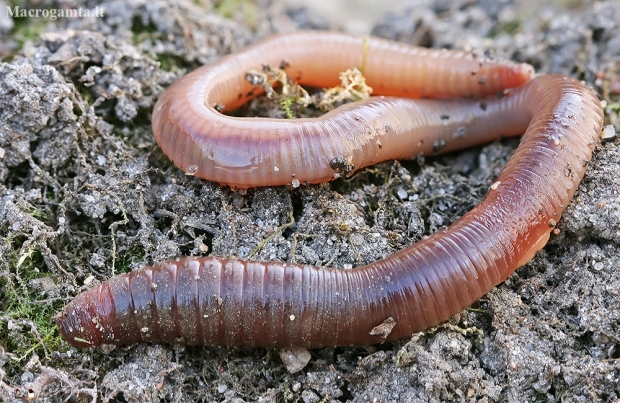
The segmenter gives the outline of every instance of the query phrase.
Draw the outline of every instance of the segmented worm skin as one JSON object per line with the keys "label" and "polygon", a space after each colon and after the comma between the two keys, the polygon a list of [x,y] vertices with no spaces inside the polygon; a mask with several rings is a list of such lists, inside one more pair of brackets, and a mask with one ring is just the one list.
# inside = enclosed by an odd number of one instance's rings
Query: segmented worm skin
{"label": "segmented worm skin", "polygon": [[344,106],[319,118],[290,120],[258,118],[235,118],[223,115],[216,110],[215,105],[223,105],[226,110],[235,109],[260,93],[244,78],[247,71],[261,70],[261,64],[279,66],[283,61],[291,65],[286,70],[293,79],[301,84],[317,87],[332,87],[339,84],[339,73],[352,67],[363,67],[364,76],[376,94],[400,97],[480,97],[520,85],[532,77],[533,69],[529,65],[492,61],[469,52],[437,50],[414,47],[375,38],[363,39],[336,33],[302,32],[268,39],[243,51],[197,69],[172,85],[154,107],[152,125],[155,139],[176,166],[201,178],[238,188],[284,185],[295,179],[302,183],[326,182],[339,174],[332,161],[344,160],[347,164],[360,168],[388,159],[410,159],[421,152],[433,153],[433,142],[443,139],[448,145],[443,151],[492,140],[473,126],[471,132],[481,137],[452,142],[448,139],[470,113],[472,118],[485,115],[483,110],[474,104],[467,110],[454,111],[458,115],[447,121],[440,118],[447,106],[436,101],[416,102],[398,98],[374,97],[367,101]]}
{"label": "segmented worm skin", "polygon": [[[161,147],[182,169],[196,163],[199,176],[240,187],[287,183],[294,172],[299,180],[311,182],[329,180],[334,172],[324,168],[334,156],[342,155],[358,167],[385,159],[450,150],[525,132],[520,145],[482,202],[450,227],[378,262],[347,271],[281,262],[261,262],[211,257],[182,258],[115,277],[81,294],[65,308],[57,321],[62,335],[69,343],[81,347],[128,344],[142,341],[216,345],[236,345],[265,347],[359,345],[398,339],[437,324],[470,305],[528,261],[544,246],[583,176],[602,127],[602,107],[594,93],[573,78],[552,75],[540,76],[528,82],[532,71],[525,65],[483,61],[462,52],[424,50],[369,38],[365,74],[370,85],[392,95],[479,97],[513,86],[500,97],[495,96],[474,100],[407,100],[383,96],[341,107],[321,118],[284,121],[224,117],[211,108],[216,101],[233,108],[246,100],[250,88],[235,78],[261,63],[279,64],[284,58],[304,83],[320,86],[335,84],[320,74],[322,68],[329,77],[360,62],[361,40],[332,33],[301,33],[267,40],[235,56],[197,70],[173,85],[157,104],[152,124]],[[394,324],[390,332],[375,331],[383,324]]]}

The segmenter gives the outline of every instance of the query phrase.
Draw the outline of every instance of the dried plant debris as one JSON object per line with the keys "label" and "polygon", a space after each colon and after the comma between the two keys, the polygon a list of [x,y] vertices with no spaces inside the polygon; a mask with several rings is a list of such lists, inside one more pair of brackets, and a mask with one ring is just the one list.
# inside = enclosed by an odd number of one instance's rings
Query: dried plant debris
{"label": "dried plant debris", "polygon": [[306,89],[297,83],[287,74],[286,70],[289,66],[285,62],[277,68],[269,65],[262,65],[262,71],[251,70],[247,72],[245,77],[247,81],[256,87],[256,94],[264,93],[265,97],[256,98],[247,105],[241,113],[256,116],[293,119],[303,117],[317,117],[346,103],[367,99],[372,93],[372,88],[367,85],[365,78],[360,70],[355,67],[342,72],[339,77],[341,81],[340,85],[330,88],[319,89],[313,88]]}
{"label": "dried plant debris", "polygon": [[[455,221],[482,198],[518,143],[509,140],[443,157],[383,163],[327,185],[254,189],[238,192],[187,176],[172,165],[153,142],[149,113],[158,95],[187,70],[220,57],[272,31],[320,25],[311,11],[286,10],[276,2],[233,0],[210,2],[142,0],[96,2],[75,0],[70,7],[107,7],[105,18],[35,20],[0,21],[0,182],[0,401],[205,401],[376,402],[482,401],[612,402],[620,399],[620,268],[619,138],[610,135],[597,150],[584,180],[551,242],[537,257],[478,303],[441,326],[401,341],[373,346],[303,350],[291,363],[290,352],[259,349],[140,345],[110,351],[73,349],[60,339],[52,319],[68,299],[112,275],[183,254],[232,256],[282,260],[347,269],[376,261]],[[550,3],[522,1],[423,1],[389,16],[375,28],[375,34],[411,43],[469,49],[536,64],[538,71],[571,74],[594,86],[606,101],[607,124],[618,126],[618,84],[620,7],[617,2],[571,2],[578,10],[567,10]],[[289,106],[295,116],[310,116],[305,94],[273,66],[258,73],[271,81],[272,98],[257,98],[266,114],[287,117],[281,99],[300,99],[300,106]],[[370,95],[354,70],[326,102],[334,106]],[[53,0],[22,2],[23,7],[66,7]],[[317,93],[308,90],[307,97],[320,103]]]}

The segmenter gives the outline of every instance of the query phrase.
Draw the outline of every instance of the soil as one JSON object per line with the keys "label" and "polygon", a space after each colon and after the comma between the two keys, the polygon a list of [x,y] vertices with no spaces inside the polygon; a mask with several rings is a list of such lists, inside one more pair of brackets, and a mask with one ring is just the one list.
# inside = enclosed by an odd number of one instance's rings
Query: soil
{"label": "soil", "polygon": [[118,273],[182,255],[214,255],[288,261],[346,268],[376,261],[455,221],[482,198],[519,142],[508,140],[442,157],[382,163],[331,183],[297,188],[273,187],[237,192],[184,174],[174,167],[156,145],[151,135],[150,113],[157,96],[184,73],[272,33],[330,27],[327,19],[303,9],[288,9],[276,1],[105,0],[21,1],[22,8],[105,8],[104,17],[44,19],[0,17],[0,349],[0,398],[5,401],[202,402],[620,402],[620,161],[620,141],[612,129],[619,130],[620,2],[577,0],[546,2],[523,0],[414,0],[373,27],[371,34],[423,46],[468,49],[533,64],[538,72],[568,74],[594,87],[606,104],[607,138],[601,142],[574,199],[558,225],[560,231],[536,257],[473,306],[442,325],[397,342],[369,346],[292,351],[136,344],[111,351],[74,349],[61,339],[52,319],[76,294]]}

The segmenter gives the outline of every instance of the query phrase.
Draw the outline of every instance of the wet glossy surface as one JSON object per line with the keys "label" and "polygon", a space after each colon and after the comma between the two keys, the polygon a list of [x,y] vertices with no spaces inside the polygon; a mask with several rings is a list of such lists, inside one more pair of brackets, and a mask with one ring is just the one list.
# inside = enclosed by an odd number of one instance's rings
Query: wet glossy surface
{"label": "wet glossy surface", "polygon": [[[301,136],[290,136],[283,146],[271,138],[264,145],[254,138],[257,162],[272,162],[264,150],[298,150],[292,154],[276,156],[279,163],[301,159],[301,169],[313,168],[315,161],[328,164],[334,154],[352,152],[370,143],[371,150],[359,151],[360,161],[377,162],[385,149],[389,158],[406,158],[405,143],[422,144],[423,152],[434,152],[439,139],[444,142],[443,152],[526,130],[520,145],[481,203],[447,229],[377,262],[348,271],[278,262],[252,262],[211,257],[183,258],[118,276],[81,294],[64,309],[57,323],[63,336],[71,344],[81,347],[131,343],[139,341],[274,347],[296,346],[313,347],[374,343],[403,337],[440,323],[468,306],[512,274],[544,246],[583,177],[602,127],[602,108],[594,92],[572,78],[549,75],[536,78],[498,98],[493,97],[472,101],[373,99],[363,104],[350,104],[331,113],[344,124],[353,124],[344,137],[351,140],[340,145],[336,142],[306,150],[311,140]],[[175,102],[161,101],[152,125],[201,134],[199,127],[220,127],[221,122],[187,122],[175,114]],[[436,82],[461,82],[471,75],[470,68],[450,57],[449,51],[424,55],[451,64],[435,70],[447,75]],[[302,120],[277,123],[306,134],[319,125],[329,126],[324,138],[338,137],[336,127],[327,125],[331,116],[321,121]],[[228,126],[227,132],[201,137],[203,150],[223,138],[239,139]],[[372,135],[363,137],[367,127],[383,133],[381,153],[374,148]],[[249,169],[240,158],[219,178],[236,177],[239,166]],[[203,151],[189,146],[179,158],[190,162]],[[418,135],[411,141],[403,134],[394,145],[387,140],[390,131]],[[388,335],[375,334],[378,325],[396,323]],[[160,133],[162,147],[177,141]],[[256,179],[260,184],[279,175],[265,175]],[[374,122],[376,126],[354,126],[358,122]],[[214,154],[212,158],[227,162],[227,157]],[[252,126],[251,120],[234,119],[238,122]],[[172,95],[185,85],[171,87]],[[514,63],[505,66],[506,71],[514,71]],[[471,90],[465,86],[461,95],[469,95]],[[176,148],[180,150],[187,141],[183,139]],[[314,159],[300,158],[309,153]]]}
{"label": "wet glossy surface", "polygon": [[[185,76],[168,89],[154,108],[152,125],[155,138],[162,149],[181,170],[194,172],[197,177],[239,188],[290,184],[294,178],[301,183],[325,182],[338,176],[329,162],[336,158],[343,158],[357,169],[388,159],[410,159],[422,152],[427,154],[470,146],[498,138],[500,134],[515,135],[523,133],[527,123],[523,119],[518,123],[504,122],[506,105],[491,99],[482,107],[479,102],[454,102],[447,105],[443,101],[411,100],[393,97],[458,97],[476,98],[521,85],[533,75],[532,66],[504,61],[494,61],[465,52],[425,49],[373,38],[362,39],[338,33],[318,32],[302,32],[270,38],[213,64],[204,66]],[[339,84],[339,73],[353,67],[363,67],[364,76],[376,95],[389,95],[343,106],[319,118],[290,120],[228,117],[215,110],[215,104],[224,105],[226,110],[234,109],[261,93],[244,79],[248,71],[261,69],[263,63],[278,67],[284,59],[289,65],[286,72],[301,84],[317,87],[331,87]],[[484,120],[468,124],[472,119],[483,116]],[[448,146],[433,142],[442,138]]]}

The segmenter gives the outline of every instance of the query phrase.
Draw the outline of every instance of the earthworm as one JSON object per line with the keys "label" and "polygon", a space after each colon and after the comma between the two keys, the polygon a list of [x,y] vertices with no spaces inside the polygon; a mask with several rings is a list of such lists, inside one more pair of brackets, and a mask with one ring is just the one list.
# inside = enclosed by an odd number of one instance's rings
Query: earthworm
{"label": "earthworm", "polygon": [[[237,188],[291,184],[294,180],[303,184],[325,182],[351,170],[389,159],[410,159],[421,152],[432,153],[434,140],[447,145],[440,150],[447,151],[492,140],[474,126],[471,131],[478,135],[452,142],[449,137],[458,126],[458,118],[446,121],[439,118],[445,106],[441,103],[374,97],[367,101],[344,106],[315,119],[286,120],[261,118],[238,118],[222,115],[217,109],[234,110],[261,92],[244,78],[248,71],[260,69],[261,65],[284,66],[292,79],[303,85],[318,87],[332,87],[339,84],[339,72],[358,66],[375,94],[402,97],[480,97],[518,86],[531,78],[534,70],[529,65],[496,61],[468,52],[419,48],[375,38],[362,39],[337,33],[328,33],[316,31],[272,37],[243,51],[197,69],[172,85],[155,105],[152,120],[153,133],[161,148],[177,167],[200,178]],[[472,108],[473,116],[485,115],[480,108]]]}
{"label": "earthworm", "polygon": [[[528,261],[545,245],[580,182],[596,146],[602,124],[602,106],[594,93],[576,79],[548,74],[529,80],[533,72],[527,65],[483,60],[464,52],[425,50],[376,39],[361,40],[335,33],[303,33],[273,38],[191,73],[170,87],[154,109],[153,128],[159,144],[181,169],[197,164],[196,175],[236,187],[290,183],[293,174],[302,181],[312,182],[333,179],[335,170],[330,161],[339,156],[356,168],[383,160],[451,150],[525,132],[519,146],[481,203],[451,226],[377,262],[349,270],[341,270],[282,262],[263,262],[211,257],[186,257],[116,276],[76,297],[61,313],[57,322],[63,337],[75,347],[130,344],[136,342],[182,342],[190,344],[278,347],[313,347],[368,344],[401,338],[438,324],[472,304]],[[369,84],[382,94],[464,99],[405,99],[383,96],[342,106],[320,118],[283,121],[226,117],[214,110],[215,102],[234,108],[251,97],[249,87],[236,77],[263,63],[278,64],[284,59],[298,80],[314,86],[332,86],[331,76],[351,66],[361,66],[363,46],[368,47],[364,71]]]}

